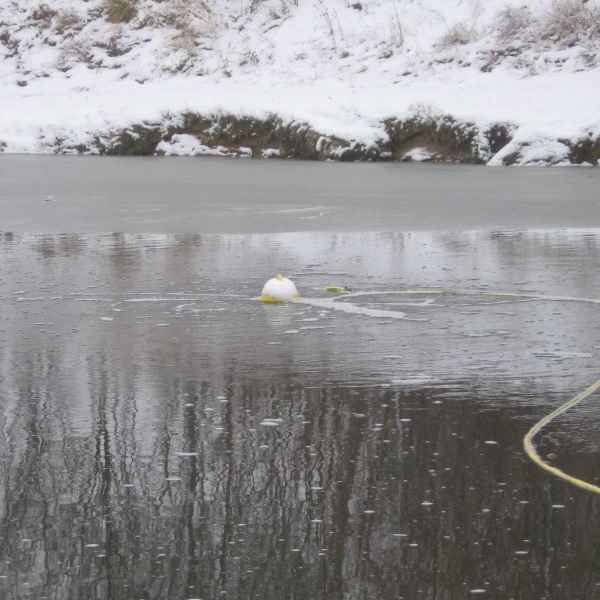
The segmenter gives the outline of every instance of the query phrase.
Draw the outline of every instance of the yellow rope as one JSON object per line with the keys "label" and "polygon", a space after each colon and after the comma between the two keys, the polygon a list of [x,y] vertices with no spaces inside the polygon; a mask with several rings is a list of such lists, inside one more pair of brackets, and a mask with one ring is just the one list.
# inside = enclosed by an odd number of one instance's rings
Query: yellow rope
{"label": "yellow rope", "polygon": [[557,417],[585,399],[600,388],[600,380],[598,380],[573,398],[539,421],[528,431],[523,440],[524,450],[531,460],[544,470],[580,488],[591,492],[600,494],[600,487],[570,475],[558,468],[551,465],[544,461],[538,453],[534,445],[533,441],[536,435],[546,426]]}

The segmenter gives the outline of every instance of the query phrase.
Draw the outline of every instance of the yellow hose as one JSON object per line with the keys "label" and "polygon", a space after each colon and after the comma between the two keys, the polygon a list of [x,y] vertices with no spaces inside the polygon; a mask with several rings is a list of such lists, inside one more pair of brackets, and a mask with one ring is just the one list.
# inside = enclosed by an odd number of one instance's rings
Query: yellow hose
{"label": "yellow hose", "polygon": [[528,431],[523,440],[524,450],[531,460],[544,470],[555,476],[560,478],[577,487],[591,492],[600,494],[600,487],[570,475],[558,468],[551,465],[544,461],[538,453],[534,445],[533,441],[536,435],[546,426],[557,417],[564,413],[588,397],[600,388],[600,380],[598,380],[573,398],[539,421]]}

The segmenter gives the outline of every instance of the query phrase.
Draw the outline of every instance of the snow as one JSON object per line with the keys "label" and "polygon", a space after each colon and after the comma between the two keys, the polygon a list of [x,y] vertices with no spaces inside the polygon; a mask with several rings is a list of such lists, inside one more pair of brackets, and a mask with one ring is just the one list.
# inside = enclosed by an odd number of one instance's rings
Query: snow
{"label": "snow", "polygon": [[522,132],[494,156],[488,163],[492,166],[502,165],[504,160],[511,155],[516,155],[515,158],[519,164],[527,165],[568,164],[568,158],[570,150],[568,146],[558,140],[542,135],[537,136],[533,135],[526,136]]}
{"label": "snow", "polygon": [[424,162],[432,160],[434,156],[427,148],[421,147],[417,147],[407,152],[402,156],[402,160],[409,161],[420,162]]}
{"label": "snow", "polygon": [[281,154],[280,150],[275,148],[267,148],[262,151],[262,157],[265,158],[278,158],[282,155]]}
{"label": "snow", "polygon": [[[483,128],[498,122],[512,123],[516,136],[489,164],[503,164],[503,158],[517,152],[519,164],[560,164],[566,160],[568,147],[558,140],[600,136],[600,116],[595,98],[600,87],[600,40],[578,37],[575,44],[535,39],[553,6],[552,0],[530,0],[531,23],[507,42],[496,28],[500,10],[523,5],[522,0],[363,0],[359,3],[336,0],[305,1],[265,0],[260,3],[210,0],[211,11],[201,12],[199,3],[138,1],[138,14],[132,23],[111,24],[100,13],[103,0],[91,0],[80,6],[70,0],[47,0],[46,6],[57,13],[45,19],[15,0],[0,5],[0,115],[0,152],[54,152],[58,138],[71,147],[89,145],[99,133],[115,132],[142,122],[161,123],[176,122],[185,111],[211,115],[227,114],[263,118],[276,114],[287,122],[305,122],[321,134],[369,144],[386,137],[383,121],[389,118],[405,119],[417,115],[449,115]],[[159,143],[156,152],[168,155],[230,155],[228,149],[207,147],[199,138],[181,133]],[[427,160],[432,150],[420,147],[409,152],[413,160]],[[457,28],[468,33],[467,43],[450,43]],[[262,151],[265,157],[277,156],[277,147]],[[600,0],[590,0],[585,6],[598,6]],[[248,155],[249,148],[235,153]]]}
{"label": "snow", "polygon": [[202,155],[223,156],[228,156],[229,154],[226,148],[219,147],[215,148],[211,148],[202,144],[198,138],[192,135],[184,134],[173,134],[169,140],[163,140],[157,145],[156,150],[157,154],[161,154],[167,156],[198,156]]}
{"label": "snow", "polygon": [[[204,114],[229,114],[265,118],[273,112],[290,121],[305,121],[324,134],[344,137],[370,143],[385,135],[382,120],[389,117],[406,118],[425,110],[445,112],[458,118],[486,125],[498,121],[508,121],[516,124],[521,132],[516,140],[575,138],[591,133],[600,135],[600,116],[594,103],[590,101],[600,88],[600,69],[579,73],[555,73],[522,80],[511,73],[466,76],[460,79],[451,74],[392,85],[376,77],[367,76],[355,81],[323,80],[317,87],[306,81],[276,81],[266,75],[225,80],[210,78],[197,79],[181,76],[158,80],[141,85],[131,81],[113,81],[110,75],[86,72],[83,68],[76,81],[59,77],[37,80],[25,88],[5,88],[0,100],[0,139],[6,143],[8,152],[43,152],[54,138],[60,136],[75,144],[86,143],[94,132],[123,128],[143,121],[154,122],[163,120],[165,115],[193,111]],[[187,136],[162,148],[167,153],[203,153],[202,143]]]}

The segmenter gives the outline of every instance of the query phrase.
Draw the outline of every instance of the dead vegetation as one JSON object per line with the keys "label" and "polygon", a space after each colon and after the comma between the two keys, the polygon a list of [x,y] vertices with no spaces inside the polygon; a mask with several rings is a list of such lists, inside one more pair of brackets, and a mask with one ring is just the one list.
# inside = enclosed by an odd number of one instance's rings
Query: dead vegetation
{"label": "dead vegetation", "polygon": [[51,8],[46,4],[41,4],[31,12],[31,18],[35,21],[41,24],[42,26],[49,27],[52,20],[56,15],[57,11]]}
{"label": "dead vegetation", "polygon": [[105,0],[105,14],[108,21],[112,23],[126,23],[133,20],[137,13],[136,0]]}
{"label": "dead vegetation", "polygon": [[540,35],[541,39],[551,41],[562,45],[571,46],[583,41],[600,41],[600,6],[596,1],[586,2],[579,0],[554,0],[549,11],[541,22]]}
{"label": "dead vegetation", "polygon": [[74,33],[78,31],[82,28],[83,24],[79,16],[73,12],[68,12],[60,12],[56,15],[55,22],[55,29],[58,34],[63,35],[69,33]]}
{"label": "dead vegetation", "polygon": [[503,42],[509,42],[529,31],[533,22],[533,17],[530,10],[527,6],[519,7],[507,6],[498,13],[495,23],[496,34],[499,40]]}
{"label": "dead vegetation", "polygon": [[477,36],[475,28],[465,22],[459,22],[450,27],[444,35],[440,39],[437,44],[440,49],[445,49],[468,44],[476,40]]}

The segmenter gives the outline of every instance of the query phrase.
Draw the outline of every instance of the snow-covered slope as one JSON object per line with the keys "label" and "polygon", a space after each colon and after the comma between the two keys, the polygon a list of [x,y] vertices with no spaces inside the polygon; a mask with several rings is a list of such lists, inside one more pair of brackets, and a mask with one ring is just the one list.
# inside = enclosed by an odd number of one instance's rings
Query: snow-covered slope
{"label": "snow-covered slope", "polygon": [[[0,148],[14,153],[64,150],[103,151],[110,136],[147,121],[161,127],[162,145],[169,152],[216,151],[206,139],[170,142],[169,135],[191,134],[181,126],[181,115],[233,115],[265,120],[276,114],[284,123],[301,122],[319,134],[369,146],[379,145],[381,157],[389,155],[390,119],[438,125],[445,114],[482,132],[501,122],[507,131],[504,148],[482,151],[477,157],[493,163],[549,163],[594,161],[600,153],[600,0],[309,0],[48,0],[42,3],[4,0],[0,7]],[[412,157],[444,156],[437,136],[425,135],[423,129],[413,136],[418,152],[407,139],[397,147]],[[578,143],[590,151],[575,153]]]}

